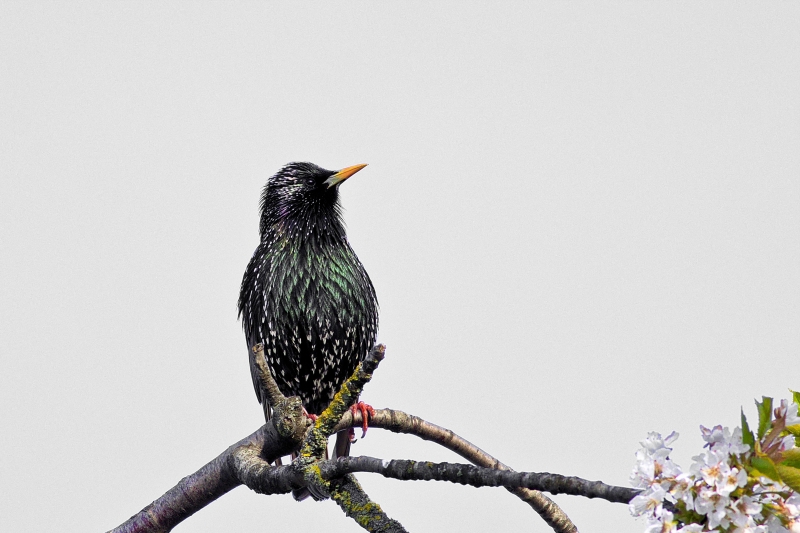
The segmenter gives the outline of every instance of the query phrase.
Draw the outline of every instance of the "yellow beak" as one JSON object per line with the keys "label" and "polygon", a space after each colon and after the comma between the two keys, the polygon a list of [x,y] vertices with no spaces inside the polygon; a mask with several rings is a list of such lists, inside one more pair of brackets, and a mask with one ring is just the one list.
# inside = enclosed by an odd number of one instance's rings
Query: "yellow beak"
{"label": "yellow beak", "polygon": [[360,170],[367,166],[367,164],[360,164],[348,167],[341,170],[334,174],[325,181],[329,188],[338,185]]}

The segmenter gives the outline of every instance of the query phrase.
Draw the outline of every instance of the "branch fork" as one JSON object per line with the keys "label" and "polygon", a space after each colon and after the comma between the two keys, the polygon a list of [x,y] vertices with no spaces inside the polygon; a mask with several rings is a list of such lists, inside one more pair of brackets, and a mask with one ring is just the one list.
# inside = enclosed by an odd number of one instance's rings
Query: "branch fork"
{"label": "branch fork", "polygon": [[[366,358],[340,388],[329,405],[307,429],[300,443],[298,456],[282,477],[280,467],[268,474],[260,467],[256,475],[262,479],[271,478],[271,482],[264,485],[259,484],[260,491],[283,490],[287,487],[294,489],[301,488],[300,479],[316,499],[333,498],[345,513],[369,531],[405,531],[399,523],[387,517],[378,504],[371,501],[353,475],[348,474],[332,480],[322,475],[322,464],[328,462],[326,456],[328,438],[335,433],[343,417],[357,401],[364,387],[372,378],[373,373],[385,356],[385,346],[379,344],[374,347]],[[271,405],[282,405],[288,401],[279,390],[266,363],[262,344],[257,344],[253,349],[261,383]],[[282,420],[286,418],[280,414],[273,420]]]}
{"label": "branch fork", "polygon": [[[241,483],[262,494],[283,494],[306,487],[317,498],[331,498],[365,530],[396,533],[406,532],[401,524],[387,516],[378,504],[372,501],[354,477],[354,472],[370,472],[397,479],[440,480],[477,486],[503,486],[528,504],[558,533],[578,533],[577,528],[560,508],[539,490],[557,494],[571,494],[623,503],[629,502],[640,491],[556,474],[515,472],[494,457],[449,430],[398,410],[380,409],[370,414],[370,426],[400,433],[408,433],[441,445],[469,460],[473,465],[396,460],[388,461],[370,457],[350,457],[326,460],[327,438],[336,432],[363,425],[363,411],[351,409],[385,355],[385,346],[377,345],[343,385],[327,409],[312,422],[298,397],[283,397],[267,366],[262,344],[253,347],[262,387],[274,412],[270,422],[249,436],[234,444],[195,473],[182,479],[176,486],[110,533],[167,533],[179,523]],[[275,460],[296,450],[300,453],[292,465],[272,466]]]}

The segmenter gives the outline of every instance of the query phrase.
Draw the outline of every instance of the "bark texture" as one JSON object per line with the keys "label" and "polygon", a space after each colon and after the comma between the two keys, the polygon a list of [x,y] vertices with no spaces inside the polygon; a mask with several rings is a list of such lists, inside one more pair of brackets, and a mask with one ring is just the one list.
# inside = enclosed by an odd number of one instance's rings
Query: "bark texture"
{"label": "bark texture", "polygon": [[[357,472],[369,472],[400,480],[439,480],[475,486],[503,486],[529,504],[557,533],[577,533],[577,529],[564,512],[540,491],[604,499],[611,502],[628,503],[639,491],[557,474],[516,472],[478,447],[449,430],[398,410],[377,409],[369,421],[370,426],[400,433],[412,434],[450,449],[474,464],[438,463],[402,460],[385,460],[369,457],[346,457],[333,461],[325,459],[325,449],[328,437],[342,430],[362,425],[361,413],[349,410],[384,357],[385,347],[378,345],[345,383],[328,408],[312,424],[298,397],[284,398],[266,367],[262,346],[253,347],[264,386],[274,410],[270,423],[231,446],[196,472],[182,479],[177,485],[115,529],[111,533],[168,533],[179,523],[240,484],[262,494],[281,494],[305,487],[319,497],[331,497],[349,517],[367,531],[399,533],[405,531],[402,525],[385,514],[379,505],[371,500],[353,475]],[[274,460],[299,449],[299,456],[290,466],[272,466]]]}

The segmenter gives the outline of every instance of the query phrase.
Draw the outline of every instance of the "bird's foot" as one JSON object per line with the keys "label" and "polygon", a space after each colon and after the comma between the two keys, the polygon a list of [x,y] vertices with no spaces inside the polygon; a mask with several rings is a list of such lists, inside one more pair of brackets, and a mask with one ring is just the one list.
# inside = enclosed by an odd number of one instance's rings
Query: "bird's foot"
{"label": "bird's foot", "polygon": [[[368,421],[370,417],[375,415],[375,411],[372,406],[360,401],[350,407],[350,409],[354,415],[358,412],[360,412],[362,416],[362,438],[365,437],[368,427]],[[351,442],[355,442],[355,433],[353,427],[350,430],[350,436]]]}

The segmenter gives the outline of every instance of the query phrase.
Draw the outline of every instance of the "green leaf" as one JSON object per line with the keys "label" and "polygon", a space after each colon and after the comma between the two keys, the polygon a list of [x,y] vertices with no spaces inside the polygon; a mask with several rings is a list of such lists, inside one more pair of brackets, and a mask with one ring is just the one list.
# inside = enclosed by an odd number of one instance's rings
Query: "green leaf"
{"label": "green leaf", "polygon": [[793,399],[793,403],[797,403],[800,407],[800,392],[789,389],[792,394]]}
{"label": "green leaf", "polygon": [[[800,424],[797,425],[789,426],[785,428],[788,433],[792,434],[795,438],[795,442],[798,447],[800,447]],[[792,395],[792,403],[798,404],[798,415],[800,415],[800,392],[789,389],[789,390]]]}
{"label": "green leaf", "polygon": [[751,458],[752,469],[756,470],[758,474],[769,478],[776,481],[780,481],[781,479],[774,463],[768,456],[759,456]]}
{"label": "green leaf", "polygon": [[794,448],[782,453],[783,458],[780,464],[795,468],[800,468],[800,448]]}
{"label": "green leaf", "polygon": [[743,409],[741,409],[742,437],[743,443],[748,445],[753,449],[755,441],[755,438],[752,431],[750,429],[745,416]]}
{"label": "green leaf", "polygon": [[780,480],[795,491],[800,491],[800,469],[782,464],[777,464],[776,469],[780,476]]}
{"label": "green leaf", "polygon": [[763,438],[770,426],[772,419],[772,408],[773,398],[763,396],[761,402],[756,401],[756,404],[759,416],[758,435],[759,440]]}

